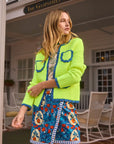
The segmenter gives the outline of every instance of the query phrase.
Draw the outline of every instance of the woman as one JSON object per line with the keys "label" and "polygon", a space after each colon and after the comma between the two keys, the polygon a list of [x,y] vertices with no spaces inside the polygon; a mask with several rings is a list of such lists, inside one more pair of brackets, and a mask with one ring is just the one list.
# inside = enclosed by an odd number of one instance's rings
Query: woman
{"label": "woman", "polygon": [[80,129],[76,114],[76,110],[73,103],[78,103],[80,99],[80,81],[83,74],[85,70],[83,51],[84,51],[83,44],[82,40],[75,35],[71,32],[72,24],[71,18],[67,12],[62,10],[56,10],[50,12],[47,16],[45,20],[44,29],[44,34],[42,46],[42,49],[37,53],[35,61],[35,68],[33,78],[29,86],[23,101],[22,106],[17,116],[12,120],[12,126],[18,128],[22,127],[22,120],[23,122],[25,112],[33,107],[32,123],[31,134],[31,138],[30,142],[33,144],[49,143],[53,144],[54,143],[80,143]]}

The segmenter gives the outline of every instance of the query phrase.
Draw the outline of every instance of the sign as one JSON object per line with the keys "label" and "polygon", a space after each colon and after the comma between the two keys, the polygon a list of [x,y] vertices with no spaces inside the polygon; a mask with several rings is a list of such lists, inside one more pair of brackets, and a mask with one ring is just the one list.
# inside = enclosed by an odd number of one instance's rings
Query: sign
{"label": "sign", "polygon": [[24,12],[25,14],[33,12],[41,9],[49,7],[54,5],[68,1],[70,0],[42,0],[42,1],[29,5],[24,8]]}
{"label": "sign", "polygon": [[19,0],[6,0],[6,4],[8,5],[16,2]]}

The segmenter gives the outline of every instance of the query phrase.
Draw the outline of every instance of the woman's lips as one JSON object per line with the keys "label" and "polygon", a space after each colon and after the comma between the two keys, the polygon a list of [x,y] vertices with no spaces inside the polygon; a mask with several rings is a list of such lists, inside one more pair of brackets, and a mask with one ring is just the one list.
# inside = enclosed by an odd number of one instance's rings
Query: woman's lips
{"label": "woman's lips", "polygon": [[70,29],[69,28],[65,28],[65,30],[69,31]]}

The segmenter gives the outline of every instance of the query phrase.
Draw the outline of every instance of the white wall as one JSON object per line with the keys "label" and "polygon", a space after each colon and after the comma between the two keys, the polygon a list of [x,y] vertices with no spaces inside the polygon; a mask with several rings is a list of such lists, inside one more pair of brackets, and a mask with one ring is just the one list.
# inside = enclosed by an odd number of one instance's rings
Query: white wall
{"label": "white wall", "polygon": [[[101,50],[113,48],[114,50],[114,35],[110,33],[114,32],[112,31],[114,30],[114,26],[111,26],[104,28],[109,31],[105,32],[101,31],[97,29],[95,29],[79,33],[79,35],[83,40],[85,48],[85,63],[88,67],[89,71],[87,75],[86,73],[83,79],[85,81],[85,85],[86,85],[84,90],[86,91],[90,90],[89,91],[95,90],[96,92],[97,88],[96,90],[97,85],[96,76],[95,78],[96,72],[95,73],[96,68],[94,63],[93,65],[92,59],[93,61],[93,56],[92,54],[93,50]],[[112,62],[113,64],[114,66],[114,62]],[[107,32],[110,31],[109,33]]]}
{"label": "white wall", "polygon": [[[26,58],[30,58],[28,57],[32,58],[31,57],[35,58],[35,54],[40,47],[40,41],[37,40],[39,39],[34,39],[32,38],[30,39],[16,42],[11,44],[11,69],[10,78],[14,80],[16,82],[17,78],[17,60],[23,58],[21,59]],[[14,86],[9,89],[11,89],[10,92],[15,91],[17,88],[17,83],[15,83],[15,85]]]}
{"label": "white wall", "polygon": [[91,64],[92,56],[92,50],[99,49],[99,50],[104,49],[109,49],[110,47],[114,47],[114,35],[109,34],[104,32],[97,29],[92,29],[94,30],[91,30],[79,33],[80,37],[83,39],[85,47],[85,60],[87,65],[91,65],[92,63]]}

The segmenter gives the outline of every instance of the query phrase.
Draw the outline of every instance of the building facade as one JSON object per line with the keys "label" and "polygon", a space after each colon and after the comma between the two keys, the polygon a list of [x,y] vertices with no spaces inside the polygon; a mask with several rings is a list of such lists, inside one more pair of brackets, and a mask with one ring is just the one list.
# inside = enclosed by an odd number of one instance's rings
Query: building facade
{"label": "building facade", "polygon": [[5,80],[10,79],[14,81],[14,86],[5,86],[5,91],[8,95],[8,99],[10,104],[12,104],[12,92],[18,94],[24,94],[29,83],[32,78],[34,67],[34,62],[35,54],[41,47],[42,36],[44,20],[47,13],[51,10],[61,8],[67,10],[70,14],[73,21],[73,26],[72,31],[77,34],[83,39],[85,48],[85,63],[87,67],[86,71],[82,79],[81,84],[81,103],[79,108],[86,109],[88,106],[89,93],[92,91],[108,91],[108,96],[106,101],[106,105],[110,104],[114,97],[114,74],[113,76],[114,70],[114,15],[113,10],[114,0],[108,0],[110,1],[104,0],[70,0],[65,1],[63,0],[51,0],[47,2],[44,0],[36,1],[38,0],[8,0],[7,3],[7,13],[6,36],[6,43],[5,66]]}

